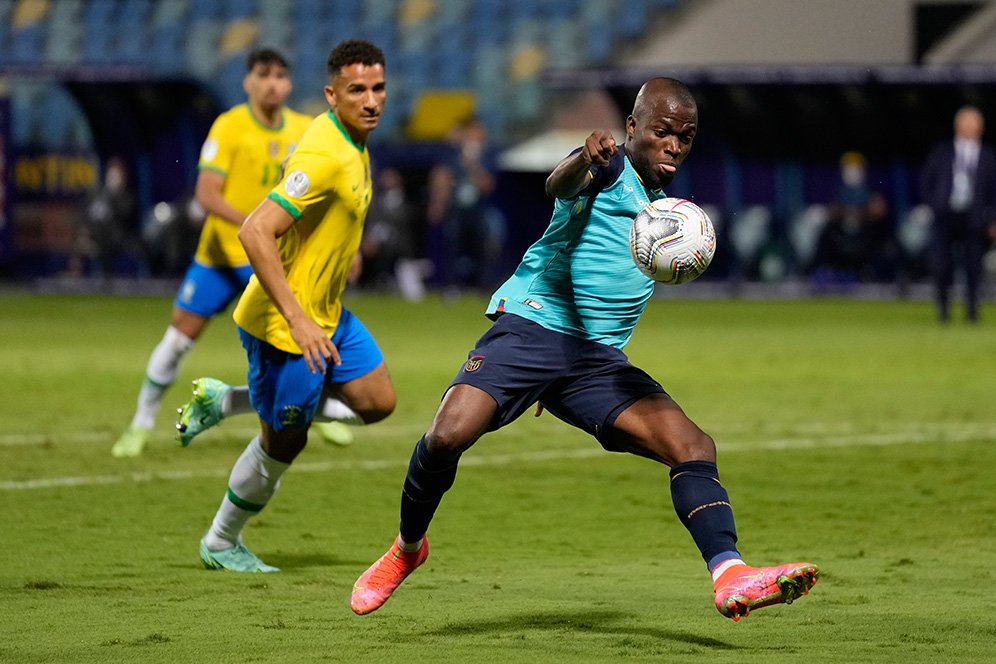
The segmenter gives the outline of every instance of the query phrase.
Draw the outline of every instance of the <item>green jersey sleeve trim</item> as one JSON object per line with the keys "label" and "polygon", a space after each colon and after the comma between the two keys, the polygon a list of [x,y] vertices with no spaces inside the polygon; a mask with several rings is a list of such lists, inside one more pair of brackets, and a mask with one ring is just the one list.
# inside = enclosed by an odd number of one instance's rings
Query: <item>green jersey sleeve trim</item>
{"label": "green jersey sleeve trim", "polygon": [[297,220],[304,214],[296,208],[293,204],[275,192],[272,192],[266,197],[278,204],[296,220]]}
{"label": "green jersey sleeve trim", "polygon": [[198,164],[198,172],[204,171],[208,171],[216,173],[225,177],[228,177],[228,172],[225,170],[216,166],[211,165],[207,164]]}

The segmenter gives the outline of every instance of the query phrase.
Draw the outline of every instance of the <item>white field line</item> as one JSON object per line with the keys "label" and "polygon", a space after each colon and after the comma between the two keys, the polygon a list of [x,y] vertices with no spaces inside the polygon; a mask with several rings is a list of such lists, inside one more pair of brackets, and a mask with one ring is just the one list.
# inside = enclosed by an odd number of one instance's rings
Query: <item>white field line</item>
{"label": "white field line", "polygon": [[[790,447],[802,440],[820,441],[821,446],[828,440],[848,440],[854,437],[861,439],[882,436],[917,437],[928,436],[932,439],[942,439],[949,434],[960,438],[975,435],[991,437],[996,430],[996,421],[956,425],[949,422],[918,423],[916,427],[901,431],[893,428],[886,431],[872,432],[857,430],[848,423],[829,423],[809,422],[796,427],[796,432],[786,439]],[[0,433],[0,447],[34,447],[95,444],[111,446],[121,431],[86,430],[60,434],[28,433]],[[364,437],[376,436],[385,438],[397,436],[413,437],[413,443],[425,430],[425,422],[413,423],[381,423],[359,430]],[[240,424],[226,425],[209,433],[204,437],[223,437],[248,441],[258,433],[258,428]],[[708,431],[723,449],[731,449],[746,443],[730,443],[725,441],[746,437],[742,431],[724,427],[712,427]],[[174,434],[167,429],[157,429],[152,436],[152,442],[175,445]],[[563,423],[549,416],[544,420],[530,420],[533,426],[548,427],[564,427]],[[752,431],[749,437],[766,440],[764,444],[777,448],[777,441],[766,439],[769,434],[763,431]],[[251,420],[244,418],[245,424]]]}
{"label": "white field line", "polygon": [[[792,437],[756,442],[726,442],[719,445],[720,454],[729,453],[820,448],[871,447],[971,441],[996,442],[996,424],[986,424],[975,426],[922,426],[916,431],[899,431],[875,433]],[[57,477],[0,481],[0,490],[8,491],[148,482],[228,477],[230,469],[226,467],[208,469],[122,473],[101,475]],[[554,449],[508,454],[468,454],[461,461],[462,466],[482,467],[503,466],[522,463],[593,458],[607,453],[596,445],[582,449]],[[377,470],[393,468],[402,469],[407,467],[408,458],[399,456],[391,459],[301,462],[294,465],[294,473],[318,473],[334,471]]]}

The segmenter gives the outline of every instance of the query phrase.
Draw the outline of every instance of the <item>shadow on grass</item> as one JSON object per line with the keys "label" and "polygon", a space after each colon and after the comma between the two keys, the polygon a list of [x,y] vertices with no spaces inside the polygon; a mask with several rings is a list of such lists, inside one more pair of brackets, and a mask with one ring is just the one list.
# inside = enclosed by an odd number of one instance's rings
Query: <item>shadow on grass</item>
{"label": "shadow on grass", "polygon": [[735,650],[740,646],[696,634],[667,629],[629,624],[624,613],[611,611],[587,611],[583,612],[530,612],[498,618],[452,622],[446,626],[427,631],[426,636],[465,636],[528,631],[550,631],[574,633],[578,635],[593,634],[620,636],[644,636],[659,640],[667,640],[722,650]]}

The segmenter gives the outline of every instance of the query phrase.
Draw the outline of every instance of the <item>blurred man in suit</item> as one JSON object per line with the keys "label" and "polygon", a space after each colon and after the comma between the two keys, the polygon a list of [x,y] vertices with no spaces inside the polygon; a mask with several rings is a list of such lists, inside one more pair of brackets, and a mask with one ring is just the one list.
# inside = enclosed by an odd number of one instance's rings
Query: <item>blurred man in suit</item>
{"label": "blurred man in suit", "polygon": [[943,323],[950,319],[950,293],[956,264],[963,268],[965,279],[966,316],[970,322],[977,322],[979,317],[979,286],[987,237],[996,233],[996,153],[981,141],[985,123],[983,114],[975,106],[965,106],[957,111],[954,121],[955,139],[938,144],[930,154],[921,175],[921,192],[923,201],[934,211],[932,242],[932,264],[939,318]]}

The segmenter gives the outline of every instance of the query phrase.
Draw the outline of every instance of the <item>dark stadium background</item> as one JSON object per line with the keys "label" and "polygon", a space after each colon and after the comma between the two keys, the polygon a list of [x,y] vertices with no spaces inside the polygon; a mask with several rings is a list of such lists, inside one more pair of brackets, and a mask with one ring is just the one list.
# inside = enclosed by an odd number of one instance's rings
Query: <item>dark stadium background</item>
{"label": "dark stadium background", "polygon": [[[785,278],[805,278],[792,259],[787,236],[793,217],[809,204],[833,201],[838,181],[838,158],[847,150],[860,150],[868,159],[871,185],[890,199],[897,227],[917,203],[916,172],[931,144],[950,135],[951,115],[964,102],[996,109],[996,68],[972,62],[925,66],[930,49],[986,9],[983,2],[907,2],[914,32],[905,62],[854,64],[793,63],[626,66],[624,56],[651,47],[662,24],[672,29],[706,3],[689,0],[645,0],[623,3],[570,0],[506,3],[489,0],[425,3],[399,1],[262,3],[251,0],[136,0],[82,2],[0,2],[0,135],[3,139],[0,276],[15,283],[59,276],[65,270],[72,219],[111,156],[125,157],[140,208],[133,222],[137,235],[156,202],[178,202],[193,189],[199,146],[217,113],[244,99],[240,85],[245,51],[255,45],[276,45],[290,53],[296,86],[290,105],[308,112],[320,112],[325,54],[338,39],[357,36],[376,40],[387,51],[390,94],[386,115],[371,144],[375,167],[399,167],[413,201],[423,198],[426,171],[445,151],[439,129],[420,127],[419,104],[438,92],[465,92],[472,100],[473,112],[488,123],[495,149],[508,150],[555,127],[558,115],[583,90],[598,89],[614,102],[618,129],[640,84],[650,76],[673,75],[691,84],[700,105],[700,131],[692,157],[668,192],[712,206],[727,231],[750,206],[764,206],[771,214],[772,235],[767,242],[788,258]],[[542,192],[546,166],[501,169],[496,200],[509,222],[505,258],[510,265],[543,228],[551,205]],[[727,245],[706,278],[762,278],[755,266],[735,265],[740,259]],[[127,256],[117,267],[123,277],[177,277]],[[60,43],[68,20],[76,19],[73,44]]]}

